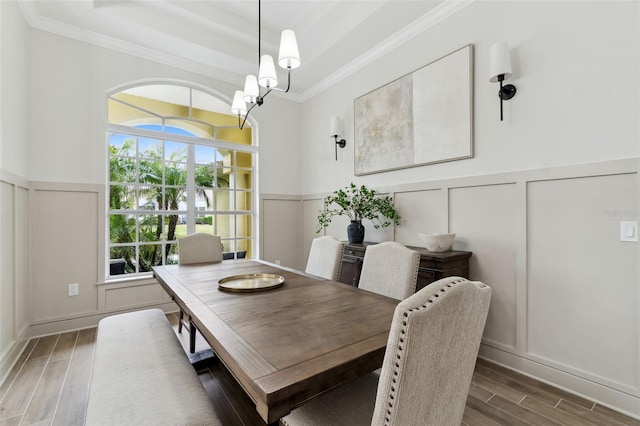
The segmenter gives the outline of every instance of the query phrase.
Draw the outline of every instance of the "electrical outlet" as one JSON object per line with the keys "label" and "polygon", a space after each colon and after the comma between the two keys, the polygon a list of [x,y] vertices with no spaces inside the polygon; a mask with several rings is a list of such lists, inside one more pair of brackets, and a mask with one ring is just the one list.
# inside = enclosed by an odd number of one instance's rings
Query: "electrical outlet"
{"label": "electrical outlet", "polygon": [[73,283],[68,285],[68,295],[71,296],[78,296],[79,294],[79,284],[77,283]]}
{"label": "electrical outlet", "polygon": [[620,241],[634,242],[638,242],[638,222],[632,221],[634,222],[628,221],[630,222],[620,222]]}
{"label": "electrical outlet", "polygon": [[280,260],[276,260],[275,263],[277,265],[281,265],[281,261]]}

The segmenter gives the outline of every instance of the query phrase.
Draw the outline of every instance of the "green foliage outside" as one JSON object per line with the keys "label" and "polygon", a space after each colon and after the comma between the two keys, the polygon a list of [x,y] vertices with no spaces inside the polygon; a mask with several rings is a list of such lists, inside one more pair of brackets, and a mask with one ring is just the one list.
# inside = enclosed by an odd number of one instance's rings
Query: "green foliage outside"
{"label": "green foliage outside", "polygon": [[[172,241],[186,235],[186,224],[179,224],[179,215],[175,214],[162,215],[158,214],[140,215],[137,220],[134,214],[127,214],[127,210],[136,210],[136,199],[148,199],[150,210],[177,211],[180,203],[186,201],[187,183],[187,174],[184,164],[187,159],[187,150],[173,152],[167,162],[163,160],[161,142],[145,150],[137,159],[125,156],[127,152],[135,151],[135,139],[128,139],[118,148],[110,145],[110,182],[109,205],[111,210],[122,210],[123,214],[110,214],[110,243],[136,243],[136,224],[138,242]],[[176,253],[175,244],[165,244],[163,252],[163,244],[140,245],[140,253],[136,260],[135,246],[131,245],[111,247],[110,259],[125,259],[125,273],[136,273],[136,262],[138,266],[138,272],[149,272],[152,266],[162,264],[162,258]],[[203,188],[228,187],[228,178],[212,165],[196,165],[195,172],[196,196],[204,200],[208,209],[212,203]],[[211,216],[206,216],[197,227],[197,232],[213,233]]]}

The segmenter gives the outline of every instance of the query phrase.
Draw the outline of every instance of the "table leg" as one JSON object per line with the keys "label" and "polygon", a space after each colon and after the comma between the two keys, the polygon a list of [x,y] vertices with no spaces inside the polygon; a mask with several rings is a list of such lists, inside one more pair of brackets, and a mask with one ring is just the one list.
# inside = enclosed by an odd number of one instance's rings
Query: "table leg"
{"label": "table leg", "polygon": [[192,321],[191,322],[191,318],[189,318],[189,333],[190,353],[195,353],[196,337],[196,328]]}

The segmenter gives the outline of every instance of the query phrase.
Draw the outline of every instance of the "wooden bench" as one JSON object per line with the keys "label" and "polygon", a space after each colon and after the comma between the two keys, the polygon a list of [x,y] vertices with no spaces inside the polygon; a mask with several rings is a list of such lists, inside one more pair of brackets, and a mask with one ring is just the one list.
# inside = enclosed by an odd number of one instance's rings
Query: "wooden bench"
{"label": "wooden bench", "polygon": [[102,319],[99,323],[91,379],[86,420],[86,425],[157,425],[161,424],[182,425],[191,424],[222,425],[205,390],[164,313],[159,308],[116,315]]}

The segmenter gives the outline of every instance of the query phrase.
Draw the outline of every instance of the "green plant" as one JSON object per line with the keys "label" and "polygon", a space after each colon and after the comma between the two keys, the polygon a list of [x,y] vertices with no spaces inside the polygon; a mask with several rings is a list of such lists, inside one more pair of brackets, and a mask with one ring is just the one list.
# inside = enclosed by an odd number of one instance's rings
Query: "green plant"
{"label": "green plant", "polygon": [[382,197],[374,190],[368,189],[365,185],[357,186],[352,183],[343,189],[335,190],[333,194],[326,197],[324,201],[324,208],[317,217],[318,223],[318,228],[315,232],[319,232],[330,224],[333,216],[347,216],[351,220],[356,220],[368,219],[373,222],[374,228],[387,227],[394,223],[398,226],[400,218],[394,207],[392,198],[388,196]]}

